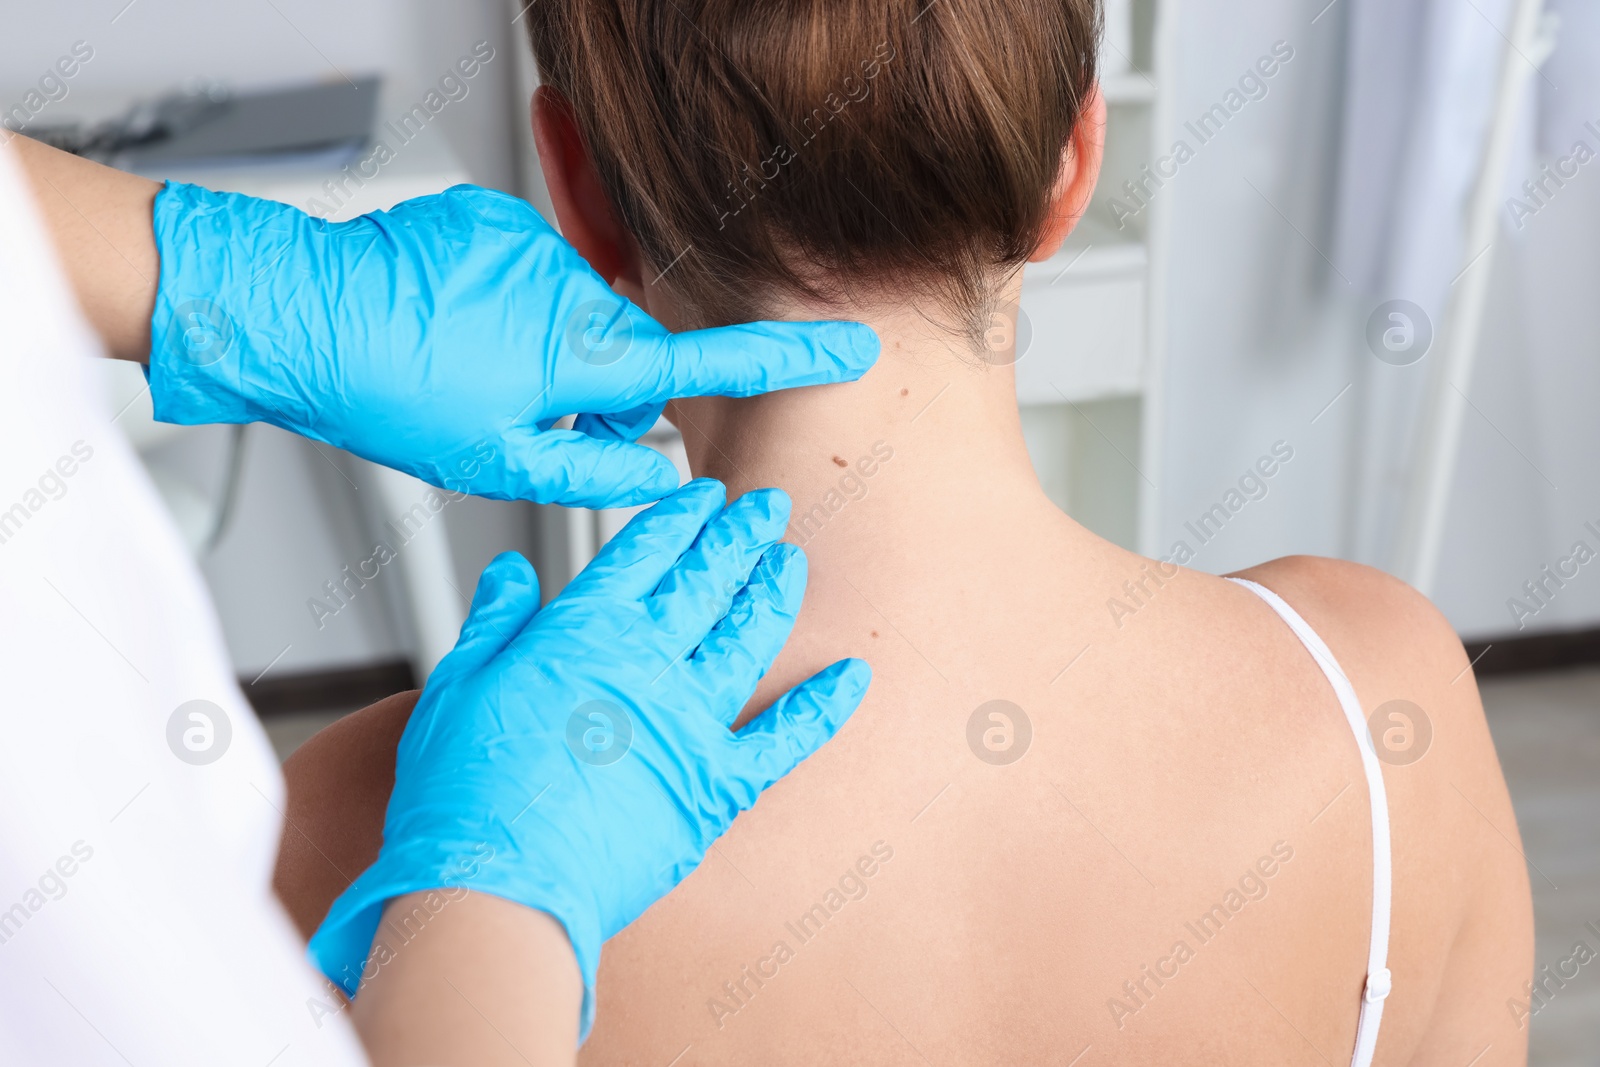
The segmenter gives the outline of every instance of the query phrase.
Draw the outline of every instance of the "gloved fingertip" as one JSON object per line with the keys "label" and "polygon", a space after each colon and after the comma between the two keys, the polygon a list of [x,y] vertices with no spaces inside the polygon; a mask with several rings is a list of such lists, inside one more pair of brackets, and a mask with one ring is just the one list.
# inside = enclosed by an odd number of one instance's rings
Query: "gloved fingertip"
{"label": "gloved fingertip", "polygon": [[770,710],[748,725],[738,736],[748,744],[753,768],[771,781],[781,777],[832,739],[858,708],[870,682],[871,670],[864,661],[852,658],[838,661],[780,697]]}
{"label": "gloved fingertip", "polygon": [[698,477],[680,485],[676,483],[677,471],[673,469],[674,485],[667,495],[669,499],[675,502],[675,506],[683,509],[686,516],[694,516],[702,525],[724,506],[726,499],[726,486],[715,478]]}
{"label": "gloved fingertip", "polygon": [[807,564],[807,558],[801,547],[789,542],[777,542],[767,549],[758,563],[758,570],[763,573],[776,575],[798,568],[803,571]]}
{"label": "gloved fingertip", "polygon": [[492,558],[486,569],[507,574],[533,575],[534,571],[530,562],[519,552],[512,550],[507,550],[499,553]]}
{"label": "gloved fingertip", "polygon": [[609,424],[602,416],[587,413],[577,415],[574,421],[572,428],[576,431],[597,440],[615,440],[620,439]]}
{"label": "gloved fingertip", "polygon": [[[669,459],[649,447],[623,442],[605,442],[603,463],[597,463],[587,476],[574,482],[565,493],[550,502],[572,507],[607,508],[631,507],[653,503],[673,494],[680,488],[680,475]],[[586,442],[586,447],[595,447],[595,442]]]}
{"label": "gloved fingertip", "polygon": [[435,674],[449,664],[449,673],[475,669],[491,659],[522,630],[541,608],[539,577],[530,563],[517,552],[503,552],[495,557],[481,574],[456,645],[435,669]]}
{"label": "gloved fingertip", "polygon": [[649,490],[659,497],[675,492],[680,486],[682,478],[675,466],[663,457],[656,465],[651,480],[648,484]]}
{"label": "gloved fingertip", "polygon": [[766,550],[752,572],[751,584],[759,581],[774,587],[785,607],[792,612],[798,608],[798,602],[804,591],[808,576],[808,559],[800,547],[787,542],[778,542]]}
{"label": "gloved fingertip", "polygon": [[873,677],[873,671],[869,662],[859,657],[850,657],[842,661],[841,673],[848,676],[849,684],[853,686],[858,694],[863,695],[870,687]]}
{"label": "gloved fingertip", "polygon": [[774,487],[763,487],[744,494],[735,504],[743,509],[749,509],[753,523],[761,529],[769,531],[786,527],[792,511],[791,499],[784,490]]}
{"label": "gloved fingertip", "polygon": [[653,503],[673,494],[680,488],[680,476],[672,464],[663,457],[658,457],[658,461],[634,475],[598,507],[631,507]]}
{"label": "gloved fingertip", "polygon": [[615,413],[585,413],[577,416],[573,428],[577,431],[599,440],[634,442],[657,423],[665,406],[663,403],[651,403]]}
{"label": "gloved fingertip", "polygon": [[635,482],[611,495],[604,503],[590,506],[619,507],[653,504],[665,505],[670,502],[678,520],[694,522],[697,526],[703,526],[724,504],[726,493],[723,484],[715,479],[699,478],[680,484],[678,472],[664,459],[665,468],[652,475],[652,480],[643,483]]}
{"label": "gloved fingertip", "polygon": [[881,351],[881,340],[873,328],[863,323],[841,321],[826,324],[829,328],[825,341],[828,349],[838,357],[844,365],[852,371],[851,379],[858,377],[877,362]]}
{"label": "gloved fingertip", "polygon": [[696,477],[682,486],[680,493],[711,493],[719,495],[725,498],[726,490],[724,483],[717,479],[708,477]]}
{"label": "gloved fingertip", "polygon": [[508,587],[513,585],[530,586],[537,590],[538,581],[536,573],[531,565],[519,552],[507,551],[499,554],[487,565],[481,575],[471,605],[471,610],[476,611],[499,600]]}
{"label": "gloved fingertip", "polygon": [[835,728],[851,715],[871,685],[872,673],[870,665],[863,659],[852,657],[838,661],[826,668],[813,678],[819,689],[818,707],[823,716],[835,721]]}
{"label": "gloved fingertip", "polygon": [[788,493],[781,488],[769,487],[763,491],[770,514],[786,523],[792,511],[792,500]]}

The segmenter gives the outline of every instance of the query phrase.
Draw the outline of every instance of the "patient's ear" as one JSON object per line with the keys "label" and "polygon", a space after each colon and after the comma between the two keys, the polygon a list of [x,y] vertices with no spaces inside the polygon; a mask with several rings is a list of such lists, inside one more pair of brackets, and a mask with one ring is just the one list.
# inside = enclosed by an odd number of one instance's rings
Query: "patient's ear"
{"label": "patient's ear", "polygon": [[1061,170],[1051,195],[1050,216],[1037,247],[1029,258],[1031,262],[1042,261],[1055,254],[1088,207],[1098,179],[1103,156],[1106,107],[1097,84],[1089,100],[1082,110],[1071,139],[1063,153]]}
{"label": "patient's ear", "polygon": [[553,89],[541,85],[532,99],[532,121],[538,157],[561,232],[596,272],[618,290],[639,289],[642,270],[636,243],[620,223],[589,157],[567,101]]}

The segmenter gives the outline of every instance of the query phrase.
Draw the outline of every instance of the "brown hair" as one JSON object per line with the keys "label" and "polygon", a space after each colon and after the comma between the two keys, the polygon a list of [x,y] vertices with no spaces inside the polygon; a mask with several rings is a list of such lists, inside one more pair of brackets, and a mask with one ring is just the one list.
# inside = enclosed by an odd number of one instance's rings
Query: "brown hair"
{"label": "brown hair", "polygon": [[986,321],[989,281],[996,268],[1018,268],[1039,243],[1064,149],[1095,82],[1099,0],[536,0],[526,14],[541,80],[563,96],[619,218],[677,297],[696,326],[758,318],[774,294],[835,301],[890,273],[912,276],[971,321]]}

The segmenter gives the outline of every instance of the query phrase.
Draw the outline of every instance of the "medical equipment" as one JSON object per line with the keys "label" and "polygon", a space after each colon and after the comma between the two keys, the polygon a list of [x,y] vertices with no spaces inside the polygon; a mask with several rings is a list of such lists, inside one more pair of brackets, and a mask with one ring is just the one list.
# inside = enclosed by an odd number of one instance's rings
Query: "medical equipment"
{"label": "medical equipment", "polygon": [[153,98],[137,101],[120,113],[100,121],[38,125],[27,132],[54,146],[126,170],[145,174],[169,171],[174,167],[306,166],[318,164],[334,169],[355,158],[371,137],[382,79],[369,75],[351,82],[319,83],[237,93],[219,82],[199,82]]}

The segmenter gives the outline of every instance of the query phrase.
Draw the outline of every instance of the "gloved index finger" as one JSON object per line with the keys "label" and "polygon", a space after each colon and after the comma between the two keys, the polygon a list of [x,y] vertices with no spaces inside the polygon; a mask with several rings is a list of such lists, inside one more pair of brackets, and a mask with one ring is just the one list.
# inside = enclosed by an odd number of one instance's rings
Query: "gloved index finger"
{"label": "gloved index finger", "polygon": [[857,379],[876,362],[880,346],[876,332],[863,324],[848,322],[761,322],[672,334],[621,296],[612,293],[579,307],[562,333],[550,391],[541,407],[554,412],[585,412],[612,416],[683,397],[708,395],[747,396],[784,389]]}
{"label": "gloved index finger", "polygon": [[807,561],[800,547],[780,542],[767,550],[754,568],[746,585],[738,591],[725,616],[717,622],[691,657],[700,671],[718,681],[715,691],[728,697],[715,711],[720,711],[723,724],[731,728],[747,699],[773,664],[790,635],[799,611],[807,579]]}
{"label": "gloved index finger", "polygon": [[725,490],[720,482],[707,478],[696,479],[635,516],[603,546],[592,561],[568,585],[562,597],[604,590],[610,596],[638,599],[652,592],[698,537],[708,521],[724,506]]}
{"label": "gloved index finger", "polygon": [[822,322],[760,322],[663,335],[650,362],[641,368],[648,399],[662,401],[690,395],[749,396],[783,389],[856,380],[877,361],[881,342],[872,328],[856,322],[826,321]]}
{"label": "gloved index finger", "polygon": [[788,496],[778,489],[761,489],[745,494],[707,523],[694,542],[656,588],[651,599],[659,619],[673,632],[700,641],[725,614],[736,595],[748,582],[752,569],[770,546],[783,536],[791,510]]}

